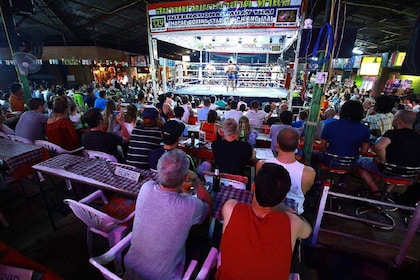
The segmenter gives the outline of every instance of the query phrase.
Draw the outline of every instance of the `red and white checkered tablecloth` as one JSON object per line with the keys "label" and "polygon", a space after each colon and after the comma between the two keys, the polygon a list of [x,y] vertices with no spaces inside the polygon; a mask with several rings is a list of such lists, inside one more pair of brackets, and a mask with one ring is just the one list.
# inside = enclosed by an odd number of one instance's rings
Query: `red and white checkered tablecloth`
{"label": "red and white checkered tablecloth", "polygon": [[3,162],[3,164],[8,168],[8,172],[11,173],[17,168],[26,164],[30,162],[38,162],[43,160],[44,156],[42,148],[34,145],[22,143],[4,139],[0,139],[0,158]]}
{"label": "red and white checkered tablecloth", "polygon": [[[87,178],[112,186],[112,190],[129,196],[136,197],[142,185],[147,181],[157,179],[157,173],[151,170],[139,169],[135,167],[126,165],[119,165],[125,168],[140,173],[140,177],[138,181],[135,181],[115,174],[115,169],[119,164],[108,162],[104,160],[83,157],[67,154],[62,154],[41,163],[39,165],[55,169],[60,169],[80,176],[83,178]],[[71,180],[73,178],[69,177],[67,178]]]}

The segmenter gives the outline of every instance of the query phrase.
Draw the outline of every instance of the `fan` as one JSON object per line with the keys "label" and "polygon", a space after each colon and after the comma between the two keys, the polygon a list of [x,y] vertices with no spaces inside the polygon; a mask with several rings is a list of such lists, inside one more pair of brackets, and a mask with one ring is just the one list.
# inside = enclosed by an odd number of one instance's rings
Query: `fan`
{"label": "fan", "polygon": [[29,53],[21,52],[17,53],[15,53],[13,57],[14,59],[15,64],[19,70],[20,74],[25,76],[29,73],[34,73],[40,70],[41,66],[41,64],[37,63],[37,58],[33,55]]}

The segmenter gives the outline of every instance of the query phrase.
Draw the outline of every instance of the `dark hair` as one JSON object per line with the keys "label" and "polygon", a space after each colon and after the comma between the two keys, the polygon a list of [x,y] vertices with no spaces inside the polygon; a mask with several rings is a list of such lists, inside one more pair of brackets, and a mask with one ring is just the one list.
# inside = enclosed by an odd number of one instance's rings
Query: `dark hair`
{"label": "dark hair", "polygon": [[349,100],[342,105],[340,112],[340,119],[348,119],[355,122],[359,122],[363,119],[364,111],[363,106],[360,102],[352,100]]}
{"label": "dark hair", "polygon": [[308,111],[304,110],[300,112],[299,115],[299,119],[302,120],[306,120],[308,117]]}
{"label": "dark hair", "polygon": [[166,95],[164,94],[160,94],[158,97],[159,104],[160,103],[164,103],[166,99]]}
{"label": "dark hair", "polygon": [[143,92],[140,92],[137,96],[137,100],[140,101],[144,100],[144,96],[145,97]]}
{"label": "dark hair", "polygon": [[350,93],[345,93],[343,97],[344,97],[344,100],[349,101],[351,97]]}
{"label": "dark hair", "polygon": [[259,102],[257,100],[253,100],[250,105],[251,105],[251,108],[254,109],[258,109],[259,107]]}
{"label": "dark hair", "polygon": [[186,95],[182,95],[181,98],[182,105],[183,104],[187,104],[189,101],[188,97]]}
{"label": "dark hair", "polygon": [[175,117],[182,117],[185,111],[183,107],[179,106],[178,106],[174,108],[174,111]]}
{"label": "dark hair", "polygon": [[106,91],[102,90],[99,92],[99,96],[102,98],[104,98],[106,95]]}
{"label": "dark hair", "polygon": [[83,116],[85,121],[91,129],[92,128],[97,127],[102,119],[103,119],[103,116],[101,112],[101,109],[97,108],[93,108],[91,109],[90,109],[86,112],[85,112]]}
{"label": "dark hair", "polygon": [[60,96],[64,96],[65,94],[65,92],[63,88],[58,88],[56,91],[56,95]]}
{"label": "dark hair", "polygon": [[245,104],[241,104],[239,108],[241,112],[242,110],[242,112],[246,111],[246,105]]}
{"label": "dark hair", "polygon": [[282,202],[286,195],[290,191],[291,181],[290,176],[287,170],[282,166],[277,164],[271,163],[264,163],[261,168],[256,175],[255,180],[255,197],[259,205],[263,207],[273,207],[277,205]]}
{"label": "dark hair", "polygon": [[208,107],[209,105],[210,107],[211,102],[209,98],[205,98],[204,101],[204,106]]}
{"label": "dark hair", "polygon": [[286,127],[279,132],[277,136],[277,142],[280,150],[284,151],[285,152],[294,152],[298,146],[299,141],[299,137],[298,132],[294,129],[290,127]]}
{"label": "dark hair", "polygon": [[68,101],[67,97],[63,96],[59,96],[55,98],[54,97],[53,104],[53,112],[58,113],[64,113],[69,107]]}
{"label": "dark hair", "polygon": [[130,104],[126,106],[126,113],[124,115],[124,121],[130,123],[137,120],[137,108],[134,104]]}
{"label": "dark hair", "polygon": [[236,110],[237,108],[238,102],[236,100],[232,100],[230,103],[230,105],[231,109],[232,109]]}
{"label": "dark hair", "polygon": [[207,122],[210,123],[215,123],[217,119],[218,116],[216,111],[214,110],[209,110],[208,113],[207,118]]}
{"label": "dark hair", "polygon": [[270,104],[266,104],[264,107],[264,112],[269,113],[271,111],[271,107]]}
{"label": "dark hair", "polygon": [[282,112],[281,112],[279,116],[280,121],[282,124],[291,125],[293,121],[293,113],[291,111],[287,110]]}
{"label": "dark hair", "polygon": [[32,98],[28,100],[28,106],[30,110],[36,110],[40,107],[38,106],[44,106],[45,102],[44,103],[44,99],[38,98]]}
{"label": "dark hair", "polygon": [[209,98],[212,104],[213,103],[216,101],[216,97],[212,95],[212,96],[209,97]]}
{"label": "dark hair", "polygon": [[384,95],[380,95],[376,100],[375,106],[374,107],[376,112],[379,113],[387,113],[391,112],[394,106],[394,101],[392,97],[390,96]]}
{"label": "dark hair", "polygon": [[22,88],[22,84],[18,83],[12,83],[11,85],[10,83],[9,89],[11,93],[15,93],[16,92]]}

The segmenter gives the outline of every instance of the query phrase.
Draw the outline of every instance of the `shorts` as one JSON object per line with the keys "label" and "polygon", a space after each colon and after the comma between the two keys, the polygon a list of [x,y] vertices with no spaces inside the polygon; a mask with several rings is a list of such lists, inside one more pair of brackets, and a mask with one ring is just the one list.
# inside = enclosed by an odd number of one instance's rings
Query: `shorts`
{"label": "shorts", "polygon": [[374,158],[368,157],[361,157],[357,160],[356,167],[362,169],[363,169],[369,172],[370,173],[375,174],[379,176],[383,173],[381,171],[378,166],[378,165],[374,160]]}

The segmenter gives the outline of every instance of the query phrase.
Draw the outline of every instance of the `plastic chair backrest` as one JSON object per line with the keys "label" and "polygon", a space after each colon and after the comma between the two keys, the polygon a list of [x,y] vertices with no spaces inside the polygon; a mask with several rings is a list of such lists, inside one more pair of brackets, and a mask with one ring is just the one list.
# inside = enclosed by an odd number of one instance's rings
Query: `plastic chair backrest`
{"label": "plastic chair backrest", "polygon": [[86,150],[87,153],[90,159],[91,158],[102,159],[111,162],[117,162],[117,158],[116,160],[115,156],[108,154],[104,152],[91,150]]}
{"label": "plastic chair backrest", "polygon": [[81,220],[90,228],[95,229],[104,233],[108,233],[117,226],[123,223],[123,221],[118,220],[90,206],[80,202],[70,199],[65,199],[64,202],[69,205],[75,215]]}
{"label": "plastic chair backrest", "polygon": [[196,280],[207,280],[209,277],[213,269],[216,267],[218,255],[218,251],[216,248],[212,247],[201,268],[196,278]]}
{"label": "plastic chair backrest", "polygon": [[68,151],[55,144],[48,141],[42,140],[35,140],[34,144],[37,146],[43,147],[50,152],[56,154],[56,155],[66,153],[68,153]]}
{"label": "plastic chair backrest", "polygon": [[9,135],[9,138],[14,141],[17,142],[19,142],[27,144],[33,144],[31,145],[35,144],[30,140],[26,138],[14,135]]}
{"label": "plastic chair backrest", "polygon": [[331,168],[340,169],[352,169],[355,164],[358,157],[341,156],[334,154],[329,153],[325,153],[326,155],[330,157],[329,167]]}
{"label": "plastic chair backrest", "polygon": [[416,167],[414,167],[402,166],[388,163],[384,163],[383,177],[398,177],[404,179],[410,180],[416,178],[420,171],[420,166]]}
{"label": "plastic chair backrest", "polygon": [[[120,241],[106,252],[102,255],[97,257],[91,257],[89,260],[90,263],[100,271],[105,279],[110,280],[120,280],[123,279],[112,272],[105,266],[116,258],[117,254],[121,254],[122,251],[130,246],[131,244],[132,233],[130,233]],[[182,280],[187,280],[191,279],[191,277],[196,267],[198,262],[192,259],[189,265],[182,278]]]}
{"label": "plastic chair backrest", "polygon": [[0,132],[0,138],[2,138],[10,140],[10,138],[8,134],[1,131]]}

